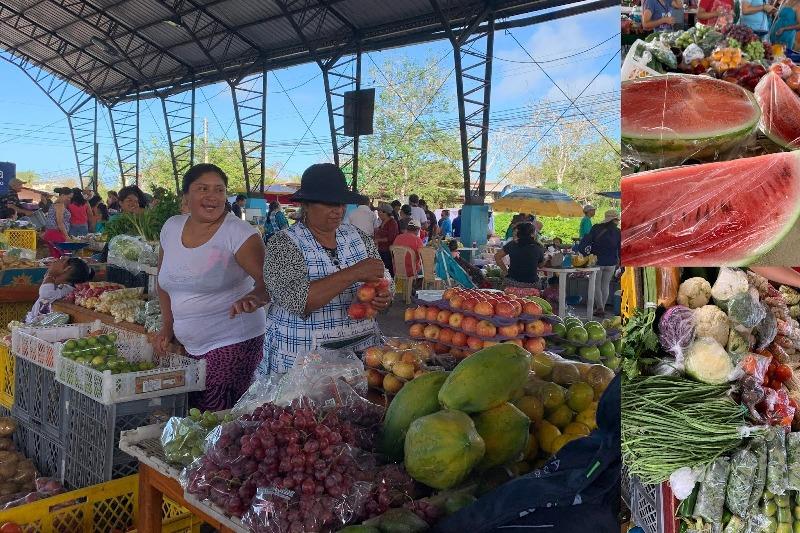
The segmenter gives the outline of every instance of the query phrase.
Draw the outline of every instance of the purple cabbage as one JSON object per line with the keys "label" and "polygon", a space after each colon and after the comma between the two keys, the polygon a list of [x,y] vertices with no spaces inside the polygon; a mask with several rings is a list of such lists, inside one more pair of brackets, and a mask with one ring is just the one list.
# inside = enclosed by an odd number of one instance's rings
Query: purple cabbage
{"label": "purple cabbage", "polygon": [[677,362],[681,363],[685,352],[693,341],[695,328],[694,311],[685,306],[677,305],[668,309],[661,318],[659,324],[659,340],[662,348],[674,356]]}

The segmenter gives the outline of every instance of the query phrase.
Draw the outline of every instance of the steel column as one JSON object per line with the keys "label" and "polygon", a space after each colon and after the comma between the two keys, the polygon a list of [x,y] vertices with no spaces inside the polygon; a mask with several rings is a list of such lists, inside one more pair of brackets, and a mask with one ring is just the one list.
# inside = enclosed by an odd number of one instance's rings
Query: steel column
{"label": "steel column", "polygon": [[189,169],[193,165],[195,136],[194,130],[195,108],[195,84],[192,83],[190,90],[177,94],[162,96],[161,100],[170,152],[176,189],[176,192],[180,192],[180,182],[182,177]]}
{"label": "steel column", "polygon": [[[465,200],[466,204],[482,204],[484,200],[487,162],[493,46],[495,26],[494,15],[487,6],[473,16],[466,16],[462,29],[455,29],[451,27],[440,6],[438,0],[429,0],[439,16],[454,50],[454,62],[456,77],[456,85]],[[481,24],[488,19],[487,25]]]}
{"label": "steel column", "polygon": [[79,176],[80,188],[88,186],[95,190],[97,186],[96,179],[97,172],[95,155],[97,134],[97,99],[91,98],[78,108],[71,110],[67,115]]}
{"label": "steel column", "polygon": [[247,194],[252,192],[251,184],[258,183],[259,189],[263,193],[265,182],[266,109],[267,87],[267,71],[229,81],[233,100],[246,189]]}
{"label": "steel column", "polygon": [[140,132],[139,127],[140,111],[139,98],[130,102],[122,102],[108,108],[111,119],[112,132],[119,165],[121,183],[123,187],[130,184],[139,185],[139,158]]}

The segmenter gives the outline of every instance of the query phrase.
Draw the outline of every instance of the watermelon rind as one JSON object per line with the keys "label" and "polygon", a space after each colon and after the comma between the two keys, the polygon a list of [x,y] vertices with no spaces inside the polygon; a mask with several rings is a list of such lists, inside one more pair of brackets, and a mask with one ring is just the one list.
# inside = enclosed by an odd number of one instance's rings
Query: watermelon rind
{"label": "watermelon rind", "polygon": [[[719,250],[714,251],[712,255],[704,254],[697,254],[693,257],[685,257],[681,259],[680,266],[689,267],[727,266],[732,267],[743,267],[755,264],[763,257],[772,250],[794,229],[800,219],[800,198],[788,198],[778,204],[790,211],[781,227],[772,232],[769,238],[762,241],[760,245],[747,252],[728,259],[723,258]],[[800,180],[800,150],[780,154],[784,157],[788,156],[794,169],[792,173],[795,180]],[[622,263],[631,266],[648,266],[652,263],[652,259],[648,261],[643,258],[634,258],[624,252],[625,247],[623,243]],[[623,188],[622,216],[625,221],[625,193]],[[665,172],[679,167],[674,166],[653,171],[658,173]],[[673,266],[671,262],[663,266]],[[623,183],[626,178],[622,177]],[[765,158],[770,156],[759,156]]]}
{"label": "watermelon rind", "polygon": [[[732,84],[739,89],[742,95],[749,100],[753,109],[753,115],[739,127],[702,135],[682,135],[678,137],[673,133],[667,136],[656,133],[632,133],[622,129],[621,136],[623,146],[633,150],[633,156],[649,162],[654,162],[661,166],[679,164],[689,160],[714,160],[736,149],[751,135],[757,130],[761,116],[761,110],[754,95],[745,89]],[[643,83],[663,76],[622,82],[623,89],[628,84]],[[687,79],[697,78],[694,76],[675,74],[668,74],[664,76],[681,77]],[[730,83],[720,80],[712,80],[719,83]]]}
{"label": "watermelon rind", "polygon": [[[763,113],[759,123],[759,130],[773,142],[777,145],[788,150],[797,150],[799,147],[791,141],[788,141],[782,137],[773,133],[771,129],[767,125]],[[758,103],[758,94],[765,85],[775,79],[776,79],[775,83],[785,83],[775,72],[768,72],[759,82],[755,89],[754,93]],[[796,98],[800,98],[790,88],[789,90]]]}

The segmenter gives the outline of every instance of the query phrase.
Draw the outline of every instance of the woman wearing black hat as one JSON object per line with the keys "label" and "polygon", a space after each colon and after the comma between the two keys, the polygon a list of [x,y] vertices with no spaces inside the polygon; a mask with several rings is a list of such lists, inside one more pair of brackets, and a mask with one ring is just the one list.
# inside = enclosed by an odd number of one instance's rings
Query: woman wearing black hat
{"label": "woman wearing black hat", "polygon": [[[264,273],[265,281],[271,297],[271,304],[268,311],[267,346],[268,358],[260,368],[261,373],[274,372],[283,373],[293,366],[295,359],[317,348],[347,348],[361,350],[375,343],[380,333],[371,308],[366,316],[349,316],[348,311],[356,296],[359,283],[390,279],[373,240],[352,225],[343,223],[346,204],[357,204],[364,200],[362,196],[348,190],[344,174],[333,164],[315,164],[303,173],[300,188],[291,199],[302,204],[302,216],[295,225],[275,235],[268,243]],[[371,306],[377,310],[387,309],[391,301],[390,289],[376,295]]]}

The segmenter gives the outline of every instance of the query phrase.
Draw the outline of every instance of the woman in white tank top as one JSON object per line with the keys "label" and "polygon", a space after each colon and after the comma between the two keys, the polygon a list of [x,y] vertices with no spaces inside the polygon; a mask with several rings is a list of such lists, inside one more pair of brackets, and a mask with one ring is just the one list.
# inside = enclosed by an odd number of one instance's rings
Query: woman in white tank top
{"label": "woman in white tank top", "polygon": [[163,351],[173,339],[181,343],[192,357],[205,359],[207,367],[206,390],[189,400],[195,407],[214,411],[230,408],[249,387],[256,367],[262,358],[267,317],[263,308],[268,299],[262,273],[264,258],[264,245],[256,228],[225,211],[227,176],[218,166],[200,163],[189,170],[183,180],[184,205],[188,213],[170,218],[162,228],[158,283],[158,292],[162,310],[163,326],[156,340],[157,349]]}

